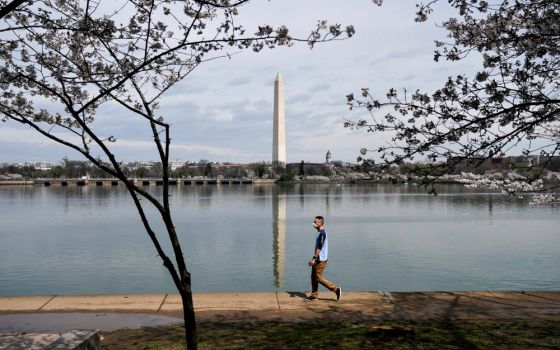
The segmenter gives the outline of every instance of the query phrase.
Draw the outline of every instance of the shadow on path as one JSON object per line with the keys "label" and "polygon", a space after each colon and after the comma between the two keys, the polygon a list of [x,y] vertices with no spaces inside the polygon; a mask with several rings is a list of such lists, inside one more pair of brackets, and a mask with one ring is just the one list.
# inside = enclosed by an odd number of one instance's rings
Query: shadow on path
{"label": "shadow on path", "polygon": [[139,328],[143,326],[153,326],[183,323],[182,319],[162,315],[130,313],[24,313],[22,314],[0,314],[0,333],[59,333],[77,329],[99,329],[103,331],[109,331],[124,328]]}

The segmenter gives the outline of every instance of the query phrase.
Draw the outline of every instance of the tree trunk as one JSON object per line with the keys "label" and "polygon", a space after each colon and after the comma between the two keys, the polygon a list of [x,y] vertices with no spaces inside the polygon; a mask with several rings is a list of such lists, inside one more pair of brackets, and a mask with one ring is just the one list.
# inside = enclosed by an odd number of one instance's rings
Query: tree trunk
{"label": "tree trunk", "polygon": [[194,307],[192,296],[191,283],[190,273],[185,271],[182,275],[180,295],[181,295],[183,307],[183,314],[185,325],[185,332],[187,348],[189,350],[198,350],[198,339]]}

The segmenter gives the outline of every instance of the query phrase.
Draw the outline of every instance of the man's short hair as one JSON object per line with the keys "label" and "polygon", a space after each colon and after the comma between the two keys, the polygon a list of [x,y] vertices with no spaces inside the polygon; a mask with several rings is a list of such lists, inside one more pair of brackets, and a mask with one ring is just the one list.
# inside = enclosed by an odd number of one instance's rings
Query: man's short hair
{"label": "man's short hair", "polygon": [[323,216],[316,216],[315,219],[317,219],[321,221],[321,224],[324,224],[324,220]]}

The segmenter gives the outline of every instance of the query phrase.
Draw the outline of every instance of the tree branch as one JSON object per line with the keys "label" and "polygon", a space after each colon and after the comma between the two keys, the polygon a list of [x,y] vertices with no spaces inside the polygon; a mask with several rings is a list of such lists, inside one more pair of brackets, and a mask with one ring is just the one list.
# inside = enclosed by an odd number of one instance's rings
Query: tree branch
{"label": "tree branch", "polygon": [[16,9],[18,7],[24,3],[31,1],[29,0],[13,0],[5,6],[0,9],[0,19],[4,18],[6,16]]}

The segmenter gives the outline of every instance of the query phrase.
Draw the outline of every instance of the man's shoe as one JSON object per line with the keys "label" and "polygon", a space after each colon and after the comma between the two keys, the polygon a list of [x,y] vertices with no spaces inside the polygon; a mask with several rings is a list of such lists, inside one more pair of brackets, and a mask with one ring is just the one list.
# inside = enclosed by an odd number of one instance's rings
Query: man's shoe
{"label": "man's shoe", "polygon": [[309,296],[303,299],[305,301],[317,301],[320,299],[318,298],[313,296]]}
{"label": "man's shoe", "polygon": [[336,298],[338,302],[341,298],[342,294],[342,288],[340,286],[336,289],[335,294],[336,292]]}

